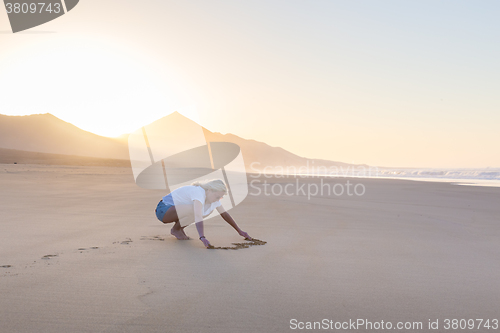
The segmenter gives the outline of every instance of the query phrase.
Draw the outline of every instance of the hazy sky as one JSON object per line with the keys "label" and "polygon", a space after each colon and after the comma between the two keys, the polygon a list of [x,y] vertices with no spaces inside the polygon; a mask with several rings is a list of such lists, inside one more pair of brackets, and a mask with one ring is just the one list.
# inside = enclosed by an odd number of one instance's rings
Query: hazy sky
{"label": "hazy sky", "polygon": [[12,34],[4,8],[0,8],[0,114],[19,115],[48,112],[83,129],[102,135],[115,136],[132,131],[174,111],[198,114],[197,121],[209,130],[234,134],[284,148],[300,156],[383,166],[447,167],[500,167],[500,63],[500,1],[334,1],[254,0],[250,1],[82,0],[71,12],[53,21],[22,33]]}

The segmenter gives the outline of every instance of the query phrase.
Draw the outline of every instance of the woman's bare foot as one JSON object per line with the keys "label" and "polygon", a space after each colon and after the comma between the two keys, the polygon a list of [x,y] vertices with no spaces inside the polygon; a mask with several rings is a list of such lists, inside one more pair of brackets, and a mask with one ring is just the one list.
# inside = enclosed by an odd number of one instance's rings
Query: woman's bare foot
{"label": "woman's bare foot", "polygon": [[185,227],[181,227],[181,231],[184,236],[188,238],[186,239],[190,239],[190,237],[185,234],[184,229],[186,226]]}
{"label": "woman's bare foot", "polygon": [[183,228],[177,228],[174,226],[171,230],[171,234],[174,236],[179,240],[186,240],[191,239],[184,233]]}

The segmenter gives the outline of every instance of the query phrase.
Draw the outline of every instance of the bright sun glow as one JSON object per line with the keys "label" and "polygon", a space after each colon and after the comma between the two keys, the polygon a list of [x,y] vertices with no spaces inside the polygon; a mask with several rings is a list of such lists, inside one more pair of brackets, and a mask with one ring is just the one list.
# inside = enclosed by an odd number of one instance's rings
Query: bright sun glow
{"label": "bright sun glow", "polygon": [[160,64],[138,52],[94,40],[59,40],[41,44],[34,44],[18,53],[11,53],[9,61],[2,61],[0,88],[2,92],[2,113],[10,115],[25,115],[39,113],[50,113],[85,130],[104,136],[116,136],[134,131],[139,127],[151,122],[176,110],[193,109],[192,102],[173,74],[168,72],[164,64]]}

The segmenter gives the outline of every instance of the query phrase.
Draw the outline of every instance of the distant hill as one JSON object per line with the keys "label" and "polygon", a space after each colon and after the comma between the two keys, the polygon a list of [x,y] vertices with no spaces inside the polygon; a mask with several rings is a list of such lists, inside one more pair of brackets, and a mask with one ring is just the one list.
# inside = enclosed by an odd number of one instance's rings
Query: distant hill
{"label": "distant hill", "polygon": [[[128,135],[123,135],[118,138],[107,138],[85,131],[50,114],[38,114],[27,116],[12,116],[0,115],[0,148],[5,148],[0,151],[0,162],[9,160],[6,155],[13,156],[21,162],[22,151],[67,155],[73,155],[71,163],[75,163],[76,156],[106,159],[109,161],[97,160],[92,162],[80,160],[76,163],[98,163],[94,165],[128,165],[129,158],[127,141]],[[265,167],[307,167],[341,167],[345,168],[352,165],[346,163],[300,157],[279,147],[273,147],[261,142],[242,138],[232,134],[223,134],[203,128],[206,140],[212,142],[230,142],[240,145],[247,171],[261,170]],[[53,161],[47,164],[63,163],[64,158],[60,156],[54,156],[28,155],[24,160]],[[157,121],[165,121],[165,119],[174,124],[181,124],[192,121],[179,113],[175,112]],[[127,161],[118,162],[110,160],[121,160]],[[5,149],[16,150],[17,152],[9,151]],[[68,159],[65,163],[70,163]]]}
{"label": "distant hill", "polygon": [[128,159],[128,149],[122,140],[104,137],[85,131],[52,115],[48,114],[38,114],[26,116],[12,116],[0,115],[0,148],[37,152],[96,157],[103,158],[124,159]]}
{"label": "distant hill", "polygon": [[[249,139],[244,139],[232,134],[223,134],[216,132],[214,133],[204,129],[206,139],[210,142],[231,142],[239,145],[243,155],[247,171],[254,169],[261,170],[267,166],[272,167],[294,167],[298,168],[308,166],[310,170],[312,167],[316,168],[320,166],[331,167],[331,166],[346,167],[352,165],[347,163],[315,159],[310,159],[296,155],[280,147],[273,147],[265,143]],[[251,166],[254,161],[255,163]]]}

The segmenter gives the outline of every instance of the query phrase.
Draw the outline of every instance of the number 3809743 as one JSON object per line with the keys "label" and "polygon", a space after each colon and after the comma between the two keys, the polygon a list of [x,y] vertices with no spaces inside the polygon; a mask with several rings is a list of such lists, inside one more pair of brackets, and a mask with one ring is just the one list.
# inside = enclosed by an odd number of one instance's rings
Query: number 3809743
{"label": "number 3809743", "polygon": [[29,14],[27,13],[34,14],[40,14],[44,12],[55,13],[57,14],[61,12],[61,3],[53,3],[55,4],[50,3],[46,4],[47,3],[6,3],[5,5],[7,9],[8,14],[14,13],[19,14],[17,13]]}

